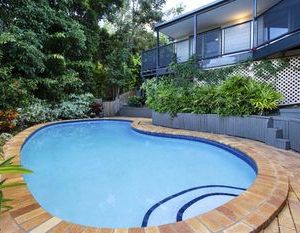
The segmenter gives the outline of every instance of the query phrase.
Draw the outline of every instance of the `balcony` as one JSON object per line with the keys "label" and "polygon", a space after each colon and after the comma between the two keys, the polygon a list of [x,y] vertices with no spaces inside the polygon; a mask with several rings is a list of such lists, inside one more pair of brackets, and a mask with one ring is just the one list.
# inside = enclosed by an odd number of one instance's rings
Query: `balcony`
{"label": "balcony", "polygon": [[[144,76],[150,76],[157,72],[162,73],[168,73],[168,67],[173,62],[179,62],[179,63],[188,61],[191,57],[195,57],[199,62],[198,64],[200,68],[209,68],[236,63],[242,60],[250,59],[252,53],[251,50],[251,34],[252,22],[249,21],[225,28],[219,28],[197,34],[197,46],[194,50],[194,37],[190,37],[187,39],[174,42],[167,45],[160,46],[156,48],[142,52],[142,71]],[[237,39],[236,34],[240,34]],[[156,55],[158,51],[159,56]]]}
{"label": "balcony", "polygon": [[175,41],[167,45],[160,46],[142,53],[142,77],[166,74],[170,73],[169,66],[172,62],[185,62],[193,56],[197,58],[199,68],[206,69],[230,65],[251,59],[261,59],[300,45],[300,35],[298,32],[300,28],[300,16],[296,14],[300,11],[300,0],[271,0],[267,1],[251,0],[236,0],[226,1],[219,2],[224,4],[214,6],[212,10],[204,8],[205,12],[201,13],[201,9],[181,18],[177,18],[173,21],[164,23],[157,27],[158,37],[160,32],[168,36]]}
{"label": "balcony", "polygon": [[254,54],[254,59],[260,59],[268,56],[274,54],[286,51],[294,48],[299,47],[300,43],[300,14],[299,16],[300,8],[300,0],[282,0],[277,4],[267,10],[257,18],[256,22],[255,39],[256,47],[256,51]]}

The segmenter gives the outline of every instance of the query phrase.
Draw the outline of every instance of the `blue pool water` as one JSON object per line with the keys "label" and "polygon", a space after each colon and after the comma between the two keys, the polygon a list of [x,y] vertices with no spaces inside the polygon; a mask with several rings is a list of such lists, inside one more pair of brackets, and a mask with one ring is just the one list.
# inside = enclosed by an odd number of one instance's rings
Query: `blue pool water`
{"label": "blue pool water", "polygon": [[31,192],[44,209],[53,215],[70,222],[97,227],[135,227],[159,225],[179,221],[190,218],[213,209],[225,203],[240,194],[252,184],[256,176],[255,169],[239,157],[221,148],[206,143],[188,140],[147,135],[134,131],[131,127],[129,122],[117,121],[87,121],[52,125],[41,129],[31,136],[23,146],[21,153],[21,161],[24,166],[34,171],[32,175],[26,175],[25,179]]}

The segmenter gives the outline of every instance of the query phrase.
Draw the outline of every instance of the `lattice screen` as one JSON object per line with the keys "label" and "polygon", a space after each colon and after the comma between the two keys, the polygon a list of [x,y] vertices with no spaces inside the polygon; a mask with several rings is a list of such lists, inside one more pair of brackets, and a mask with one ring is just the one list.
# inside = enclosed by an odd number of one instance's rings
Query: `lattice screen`
{"label": "lattice screen", "polygon": [[[285,98],[284,99],[281,103],[281,105],[300,104],[300,57],[294,57],[290,59],[290,67],[285,68],[284,70],[279,73],[277,78],[272,77],[267,80],[259,80],[269,82],[273,84],[277,90],[283,94]],[[238,72],[238,73],[250,76],[254,76],[252,71],[250,70],[244,69],[239,71]]]}

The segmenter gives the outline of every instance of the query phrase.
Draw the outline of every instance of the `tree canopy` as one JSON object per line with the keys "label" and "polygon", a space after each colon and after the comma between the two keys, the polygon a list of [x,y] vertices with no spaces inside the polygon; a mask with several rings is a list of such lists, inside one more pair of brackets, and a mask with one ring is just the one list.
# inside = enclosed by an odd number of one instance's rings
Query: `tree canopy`
{"label": "tree canopy", "polygon": [[155,37],[152,31],[154,24],[162,20],[164,16],[163,9],[166,0],[26,0],[22,1],[16,0],[0,0],[0,109],[15,108],[26,105],[36,100],[42,100],[52,103],[63,101],[73,94],[92,93],[96,98],[113,99],[121,92],[136,87],[140,82],[140,54],[142,50],[155,46]]}

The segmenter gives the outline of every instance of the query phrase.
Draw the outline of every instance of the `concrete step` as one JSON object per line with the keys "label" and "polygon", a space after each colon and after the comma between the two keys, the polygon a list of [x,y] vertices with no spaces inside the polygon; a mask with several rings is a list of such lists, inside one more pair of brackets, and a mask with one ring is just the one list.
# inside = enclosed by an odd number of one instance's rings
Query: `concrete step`
{"label": "concrete step", "polygon": [[281,129],[273,128],[269,128],[267,129],[268,131],[268,136],[271,138],[275,138],[273,139],[278,138],[283,138],[283,130]]}
{"label": "concrete step", "polygon": [[291,147],[290,141],[288,139],[284,139],[283,136],[283,131],[282,129],[274,128],[269,128],[267,129],[266,144],[267,144],[275,147],[280,149],[289,150]]}

